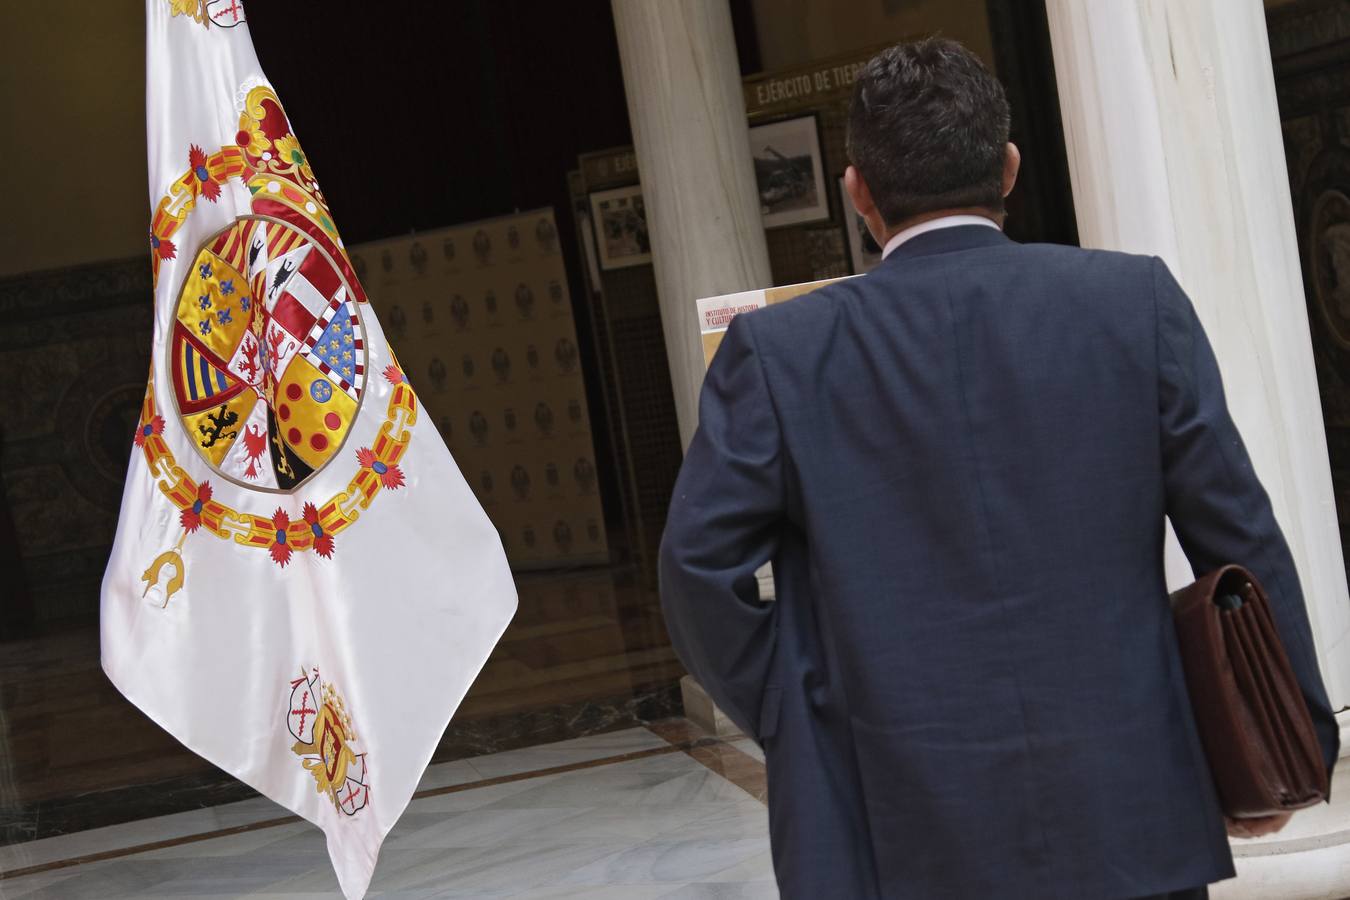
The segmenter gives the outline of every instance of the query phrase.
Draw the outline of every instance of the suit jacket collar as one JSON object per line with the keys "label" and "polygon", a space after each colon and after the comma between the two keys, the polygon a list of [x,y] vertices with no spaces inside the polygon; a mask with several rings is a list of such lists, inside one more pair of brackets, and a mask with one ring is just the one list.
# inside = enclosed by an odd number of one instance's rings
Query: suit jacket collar
{"label": "suit jacket collar", "polygon": [[978,248],[1003,245],[1013,243],[1002,230],[981,225],[962,225],[928,231],[905,241],[888,255],[881,265],[886,265],[898,260]]}

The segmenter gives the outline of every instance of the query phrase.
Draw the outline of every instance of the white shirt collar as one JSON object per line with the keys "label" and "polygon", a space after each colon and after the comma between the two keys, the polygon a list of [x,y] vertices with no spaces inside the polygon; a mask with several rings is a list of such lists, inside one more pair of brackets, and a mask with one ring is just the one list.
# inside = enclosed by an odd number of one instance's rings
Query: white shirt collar
{"label": "white shirt collar", "polygon": [[903,243],[921,234],[938,229],[970,225],[981,225],[1000,229],[999,225],[991,219],[978,215],[951,215],[928,220],[902,230],[891,237],[888,241],[883,251],[883,259],[888,256]]}

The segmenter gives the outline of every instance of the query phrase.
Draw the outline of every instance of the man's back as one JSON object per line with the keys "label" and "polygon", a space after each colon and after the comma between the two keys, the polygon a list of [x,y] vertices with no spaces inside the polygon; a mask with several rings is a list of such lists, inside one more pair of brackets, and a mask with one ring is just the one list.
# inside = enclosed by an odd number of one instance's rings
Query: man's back
{"label": "man's back", "polygon": [[[1156,259],[1014,242],[993,228],[966,225],[915,236],[872,273],[736,321],[708,376],[700,427],[678,484],[663,552],[663,593],[673,638],[684,659],[734,717],[765,741],[775,862],[785,897],[1135,897],[1212,882],[1232,874],[1223,824],[1186,698],[1162,573],[1163,516],[1170,512],[1197,569],[1234,561],[1251,566],[1270,588],[1281,630],[1313,704],[1325,706],[1292,561],[1224,407],[1215,369],[1189,303]],[[761,557],[774,559],[779,602],[756,605],[746,576]]]}

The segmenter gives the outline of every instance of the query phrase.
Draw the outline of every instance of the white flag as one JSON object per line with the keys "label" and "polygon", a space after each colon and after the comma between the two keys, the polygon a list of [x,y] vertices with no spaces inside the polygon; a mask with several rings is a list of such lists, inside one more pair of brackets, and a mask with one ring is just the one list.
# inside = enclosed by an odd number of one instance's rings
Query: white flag
{"label": "white flag", "polygon": [[[515,611],[515,591],[497,533],[473,497],[394,357],[345,253],[314,172],[255,56],[239,0],[147,0],[147,102],[155,303],[153,360],[123,498],[119,530],[102,588],[102,658],[106,674],[131,701],[196,753],[322,828],[345,895],[364,895],[383,839],[407,804],[452,714]],[[397,189],[401,149],[387,145],[369,169]],[[353,132],[371,129],[379,111],[351,110]]]}

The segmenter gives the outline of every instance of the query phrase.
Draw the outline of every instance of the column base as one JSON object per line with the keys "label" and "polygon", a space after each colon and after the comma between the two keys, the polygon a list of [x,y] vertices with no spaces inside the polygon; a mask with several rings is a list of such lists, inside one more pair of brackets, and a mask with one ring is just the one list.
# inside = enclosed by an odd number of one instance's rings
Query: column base
{"label": "column base", "polygon": [[680,682],[681,692],[686,718],[705,732],[718,737],[726,737],[739,734],[741,729],[721,710],[717,707],[708,693],[691,675],[685,675]]}
{"label": "column base", "polygon": [[1297,813],[1287,828],[1278,834],[1265,838],[1233,841],[1233,850],[1238,877],[1212,886],[1210,893],[1212,900],[1337,900],[1350,897],[1350,715],[1349,711],[1341,714],[1342,757],[1333,775],[1331,803]]}

